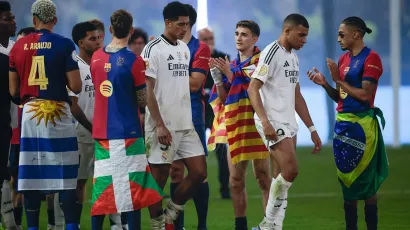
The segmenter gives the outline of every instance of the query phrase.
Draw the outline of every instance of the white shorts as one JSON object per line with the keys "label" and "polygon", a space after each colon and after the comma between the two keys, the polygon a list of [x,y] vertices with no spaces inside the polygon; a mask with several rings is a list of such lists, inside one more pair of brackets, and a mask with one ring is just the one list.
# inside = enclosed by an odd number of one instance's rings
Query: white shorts
{"label": "white shorts", "polygon": [[172,142],[171,146],[166,146],[159,143],[155,130],[153,131],[145,131],[146,152],[149,163],[154,164],[172,164],[173,161],[192,157],[204,155],[204,149],[199,137],[194,128],[190,130],[176,131],[170,131],[172,136]]}
{"label": "white shorts", "polygon": [[80,155],[80,161],[78,173],[78,179],[88,179],[93,177],[94,171],[94,160],[95,152],[94,154],[95,148],[95,144],[93,143],[78,143],[78,147]]}
{"label": "white shorts", "polygon": [[262,124],[260,120],[255,119],[255,123],[257,130],[264,142],[268,149],[272,146],[278,143],[284,139],[287,138],[293,138],[297,133],[298,129],[293,126],[289,124],[285,124],[274,121],[270,121],[270,122],[276,131],[278,137],[277,141],[267,141],[265,136],[263,132],[263,128]]}

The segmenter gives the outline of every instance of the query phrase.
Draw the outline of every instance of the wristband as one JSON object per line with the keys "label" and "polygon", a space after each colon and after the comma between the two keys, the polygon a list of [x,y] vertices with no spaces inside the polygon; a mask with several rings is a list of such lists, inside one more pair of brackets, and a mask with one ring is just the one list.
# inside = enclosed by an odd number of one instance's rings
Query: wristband
{"label": "wristband", "polygon": [[308,128],[311,133],[316,131],[316,129],[314,125],[312,125],[312,126]]}

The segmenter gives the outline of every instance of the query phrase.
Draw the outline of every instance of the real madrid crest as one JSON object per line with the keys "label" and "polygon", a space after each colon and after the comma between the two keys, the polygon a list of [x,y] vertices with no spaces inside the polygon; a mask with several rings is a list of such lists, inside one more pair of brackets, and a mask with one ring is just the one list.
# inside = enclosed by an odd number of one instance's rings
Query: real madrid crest
{"label": "real madrid crest", "polygon": [[110,72],[111,68],[111,63],[105,63],[104,66],[104,71],[106,72]]}
{"label": "real madrid crest", "polygon": [[184,52],[185,58],[187,60],[188,60],[188,56],[187,52]]}
{"label": "real madrid crest", "polygon": [[145,60],[145,68],[148,69],[149,68],[149,64],[148,60]]}

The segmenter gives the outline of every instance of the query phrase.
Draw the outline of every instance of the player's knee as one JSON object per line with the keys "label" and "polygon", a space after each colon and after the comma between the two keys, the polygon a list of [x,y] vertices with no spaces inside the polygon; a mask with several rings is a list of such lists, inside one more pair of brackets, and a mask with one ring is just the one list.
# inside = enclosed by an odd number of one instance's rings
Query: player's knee
{"label": "player's knee", "polygon": [[196,171],[196,174],[195,181],[199,183],[203,183],[203,182],[207,177],[207,171],[204,167],[204,169],[200,169]]}
{"label": "player's knee", "polygon": [[290,165],[290,166],[285,169],[287,170],[283,170],[282,175],[285,180],[289,182],[293,182],[296,178],[297,177],[299,172],[298,169],[297,165]]}
{"label": "player's knee", "polygon": [[245,188],[245,182],[244,178],[240,177],[235,177],[231,176],[229,181],[230,183],[230,188],[232,193],[241,193]]}
{"label": "player's knee", "polygon": [[174,183],[180,182],[183,179],[184,175],[184,165],[176,164],[172,164],[171,169],[170,167],[170,172],[171,182]]}

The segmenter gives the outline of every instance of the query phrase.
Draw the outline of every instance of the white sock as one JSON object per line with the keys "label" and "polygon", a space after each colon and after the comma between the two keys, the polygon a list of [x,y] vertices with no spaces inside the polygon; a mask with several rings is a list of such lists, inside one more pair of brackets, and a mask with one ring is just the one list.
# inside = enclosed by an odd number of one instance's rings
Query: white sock
{"label": "white sock", "polygon": [[162,215],[156,218],[150,219],[150,223],[151,227],[152,230],[161,230],[165,229],[165,217],[163,213]]}
{"label": "white sock", "polygon": [[1,215],[3,216],[3,220],[6,227],[7,228],[15,229],[17,226],[15,222],[13,210],[13,205],[11,197],[11,191],[10,187],[9,182],[8,180],[4,180],[2,189],[1,190],[2,194],[1,199]]}
{"label": "white sock", "polygon": [[[114,222],[116,227],[119,229],[123,228],[122,227],[121,220],[121,214],[117,213],[118,214],[110,214],[109,217],[111,220],[112,221]],[[112,227],[111,229],[113,229]],[[115,227],[114,229],[116,229]]]}
{"label": "white sock", "polygon": [[61,208],[59,200],[59,195],[57,192],[54,197],[54,206],[55,224],[55,230],[64,230],[65,228],[65,223],[64,214]]}
{"label": "white sock", "polygon": [[282,226],[285,215],[287,204],[287,200],[288,190],[292,183],[286,181],[280,173],[277,178],[272,180],[272,184],[271,184],[268,202],[266,210],[265,219],[268,222],[276,224],[274,225]]}
{"label": "white sock", "polygon": [[122,227],[123,230],[128,230],[128,224],[123,224]]}
{"label": "white sock", "polygon": [[172,200],[170,200],[165,211],[165,212],[174,222],[177,219],[181,211],[182,212],[184,209],[184,205],[178,205],[172,202]]}

